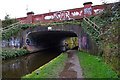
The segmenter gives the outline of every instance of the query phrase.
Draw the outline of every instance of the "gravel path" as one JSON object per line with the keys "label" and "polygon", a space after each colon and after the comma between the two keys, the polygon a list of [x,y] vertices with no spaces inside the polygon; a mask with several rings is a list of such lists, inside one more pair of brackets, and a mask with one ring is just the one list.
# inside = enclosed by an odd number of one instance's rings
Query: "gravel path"
{"label": "gravel path", "polygon": [[77,50],[69,50],[68,52],[67,50],[68,56],[67,60],[66,65],[63,70],[58,77],[59,78],[83,78],[81,68],[79,62],[79,60],[77,54]]}

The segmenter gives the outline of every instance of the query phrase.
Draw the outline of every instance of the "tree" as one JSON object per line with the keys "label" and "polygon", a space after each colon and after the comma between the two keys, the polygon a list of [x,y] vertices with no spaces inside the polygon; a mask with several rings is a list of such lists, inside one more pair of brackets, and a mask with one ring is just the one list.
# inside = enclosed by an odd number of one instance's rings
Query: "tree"
{"label": "tree", "polygon": [[5,19],[6,20],[10,19],[9,14],[6,14]]}

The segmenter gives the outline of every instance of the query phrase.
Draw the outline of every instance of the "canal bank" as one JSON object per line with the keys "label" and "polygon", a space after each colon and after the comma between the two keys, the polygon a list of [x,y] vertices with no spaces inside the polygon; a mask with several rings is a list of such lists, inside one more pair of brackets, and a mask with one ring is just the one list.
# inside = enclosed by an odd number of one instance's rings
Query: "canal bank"
{"label": "canal bank", "polygon": [[61,53],[60,55],[52,60],[46,64],[42,66],[36,70],[31,73],[27,75],[22,77],[23,79],[26,78],[56,78],[58,74],[59,75],[61,71],[62,73],[63,68],[64,68],[67,57],[67,53]]}
{"label": "canal bank", "polygon": [[22,79],[31,78],[116,78],[116,79],[118,78],[116,73],[107,65],[104,63],[102,58],[98,56],[94,56],[89,54],[89,53],[80,52],[76,50],[71,50],[67,51],[67,53],[63,53],[61,54],[57,57],[43,66],[39,68],[31,73],[27,75],[22,77]]}
{"label": "canal bank", "polygon": [[58,57],[57,57],[41,67],[34,71],[32,73],[22,77],[23,79],[28,78],[83,78],[82,73],[81,66],[80,68],[79,60],[77,54],[78,51],[76,50],[69,50],[65,53],[60,54]]}
{"label": "canal bank", "polygon": [[55,49],[44,50],[46,51],[41,51],[34,53],[33,53],[26,55],[18,57],[7,59],[2,61],[2,77],[5,78],[19,78],[26,75],[31,73],[35,70],[44,65],[61,54],[62,53],[62,49],[61,51],[62,48],[53,48]]}
{"label": "canal bank", "polygon": [[27,53],[31,53],[26,49],[4,49],[6,50],[2,50],[2,60],[11,59],[17,57],[23,56],[27,54]]}

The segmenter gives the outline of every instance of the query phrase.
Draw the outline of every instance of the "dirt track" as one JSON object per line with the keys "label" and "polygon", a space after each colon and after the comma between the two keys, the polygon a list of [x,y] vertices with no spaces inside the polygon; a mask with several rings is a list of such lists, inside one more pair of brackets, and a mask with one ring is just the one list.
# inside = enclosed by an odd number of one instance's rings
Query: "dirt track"
{"label": "dirt track", "polygon": [[66,63],[66,64],[63,70],[58,77],[61,78],[83,78],[81,68],[79,62],[79,60],[77,54],[77,50],[69,50],[68,52],[67,50],[68,56]]}

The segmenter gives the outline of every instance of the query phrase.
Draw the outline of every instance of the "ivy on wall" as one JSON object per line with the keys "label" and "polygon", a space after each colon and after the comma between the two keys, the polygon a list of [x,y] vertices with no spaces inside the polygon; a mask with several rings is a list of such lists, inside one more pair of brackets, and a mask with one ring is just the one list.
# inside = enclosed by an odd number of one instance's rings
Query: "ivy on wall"
{"label": "ivy on wall", "polygon": [[2,39],[4,40],[5,39],[9,39],[11,37],[17,36],[20,31],[23,30],[30,28],[34,28],[40,26],[54,26],[61,25],[74,24],[81,24],[79,22],[73,21],[66,21],[62,22],[55,22],[49,23],[51,22],[44,23],[40,23],[26,24],[20,24],[14,25],[11,27],[7,29],[4,29],[2,32]]}
{"label": "ivy on wall", "polygon": [[78,20],[69,21],[59,22],[45,23],[39,24],[41,23],[27,24],[22,24],[16,25],[13,27],[7,30],[4,30],[2,33],[2,39],[8,39],[12,36],[17,36],[18,32],[22,30],[24,30],[30,28],[34,28],[38,26],[54,26],[58,25],[75,24],[81,24],[83,29],[84,29],[84,30],[92,39],[93,40],[95,41],[99,49],[99,53],[98,54],[103,56],[104,59],[106,64],[108,64],[116,71],[119,76],[120,76],[120,55],[118,49],[118,45],[120,45],[118,40],[119,36],[119,31],[120,15],[120,7],[119,9],[120,2],[113,4],[111,4],[111,7],[107,7],[107,5],[105,5],[106,7],[105,11],[101,14],[96,16],[92,16],[88,18],[95,23],[99,28],[98,30],[102,32],[104,34],[100,35],[97,31],[96,33],[96,30],[87,23],[85,21],[81,20],[80,21]]}
{"label": "ivy on wall", "polygon": [[2,22],[2,28],[4,28],[14,23],[18,22],[18,20],[16,19],[7,19],[3,21]]}
{"label": "ivy on wall", "polygon": [[111,66],[112,68],[118,75],[120,78],[120,56],[119,52],[120,53],[118,49],[119,42],[118,37],[119,39],[119,31],[120,15],[120,7],[119,9],[120,2],[114,4],[112,4],[109,7],[105,5],[106,7],[105,12],[100,15],[96,16],[92,16],[88,18],[99,26],[99,30],[102,31],[103,34],[101,35],[98,34],[89,24],[84,21],[81,22],[82,26],[82,27],[87,34],[90,35],[91,38],[95,41],[98,46],[99,50],[99,51],[98,55],[99,53],[104,59],[105,63]]}

